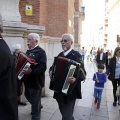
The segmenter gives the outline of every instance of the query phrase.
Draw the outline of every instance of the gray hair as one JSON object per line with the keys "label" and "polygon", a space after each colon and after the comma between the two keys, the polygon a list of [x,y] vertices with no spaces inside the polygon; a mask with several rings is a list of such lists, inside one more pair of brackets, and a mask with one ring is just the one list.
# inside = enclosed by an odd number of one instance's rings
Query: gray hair
{"label": "gray hair", "polygon": [[30,36],[32,36],[34,41],[36,41],[36,39],[39,43],[40,39],[40,38],[39,34],[35,33],[29,33]]}
{"label": "gray hair", "polygon": [[69,37],[70,40],[74,42],[74,38],[72,34],[71,34],[66,33],[62,35],[62,37],[65,36]]}
{"label": "gray hair", "polygon": [[20,49],[21,51],[21,45],[19,44],[14,44],[13,46],[12,44],[12,49],[11,50],[13,53],[17,51],[16,50]]}
{"label": "gray hair", "polygon": [[2,18],[0,14],[0,33],[4,32],[3,31],[3,27]]}

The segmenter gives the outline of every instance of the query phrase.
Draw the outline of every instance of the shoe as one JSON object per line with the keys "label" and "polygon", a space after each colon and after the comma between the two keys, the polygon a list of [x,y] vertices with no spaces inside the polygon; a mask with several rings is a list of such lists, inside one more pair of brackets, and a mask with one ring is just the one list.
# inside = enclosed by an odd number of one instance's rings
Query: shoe
{"label": "shoe", "polygon": [[19,102],[18,100],[18,105],[26,106],[27,104],[24,102]]}
{"label": "shoe", "polygon": [[115,102],[113,102],[113,106],[116,106],[118,104]]}
{"label": "shoe", "polygon": [[100,104],[97,104],[97,109],[101,108],[100,107]]}
{"label": "shoe", "polygon": [[97,103],[97,99],[95,99],[94,102],[95,105]]}
{"label": "shoe", "polygon": [[118,104],[119,105],[120,105],[119,101]]}

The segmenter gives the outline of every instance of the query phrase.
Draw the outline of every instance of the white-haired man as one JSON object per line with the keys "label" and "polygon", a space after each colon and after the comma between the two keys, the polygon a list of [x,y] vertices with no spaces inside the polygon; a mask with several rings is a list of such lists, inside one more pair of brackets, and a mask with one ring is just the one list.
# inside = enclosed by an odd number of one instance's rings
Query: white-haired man
{"label": "white-haired man", "polygon": [[[62,117],[62,120],[74,120],[73,113],[76,99],[81,99],[81,80],[82,79],[78,78],[77,83],[72,92],[70,95],[65,95],[59,94],[56,92],[54,92],[54,96],[53,96],[56,100],[58,104]],[[72,35],[70,34],[63,34],[62,36],[62,40],[60,41],[62,46],[63,51],[57,56],[61,56],[66,58],[71,59],[73,60],[81,63],[82,67],[84,70],[85,71],[84,67],[81,62],[80,59],[81,61],[81,56],[79,52],[74,50],[71,48],[74,41],[74,39]],[[73,77],[69,77],[68,81],[71,85],[72,84],[76,81],[76,78]],[[50,69],[50,74],[51,72],[52,66]]]}
{"label": "white-haired man", "polygon": [[40,38],[38,34],[34,33],[30,33],[27,38],[27,45],[29,49],[26,53],[30,56],[31,56],[36,60],[38,64],[36,65],[32,65],[26,70],[24,72],[25,75],[23,79],[25,84],[25,95],[27,99],[31,104],[32,108],[31,106],[31,111],[32,119],[30,120],[40,120],[41,108],[41,95],[42,87],[44,87],[45,78],[46,64],[47,59],[46,58],[46,54],[44,50],[40,47],[38,45]]}
{"label": "white-haired man", "polygon": [[[8,46],[4,40],[3,39],[1,35],[0,36],[0,120],[18,120],[18,112],[17,95],[17,84],[15,72],[15,66],[13,58],[11,54],[11,52]],[[2,20],[0,15],[0,33],[2,33],[3,29],[2,24]]]}

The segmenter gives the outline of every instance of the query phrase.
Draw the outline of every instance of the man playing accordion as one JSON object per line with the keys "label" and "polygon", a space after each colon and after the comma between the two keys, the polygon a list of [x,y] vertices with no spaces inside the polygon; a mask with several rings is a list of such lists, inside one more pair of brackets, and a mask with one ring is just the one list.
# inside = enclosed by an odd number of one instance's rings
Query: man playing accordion
{"label": "man playing accordion", "polygon": [[[80,77],[79,76],[76,80],[76,78],[72,76],[68,78],[67,82],[70,84],[74,84],[74,82],[76,82],[77,80],[77,82],[71,93],[72,94],[67,95],[63,95],[56,92],[54,92],[54,94],[53,98],[55,98],[57,102],[62,116],[62,120],[74,120],[73,113],[76,99],[80,99],[82,98],[81,95],[81,81],[82,81]],[[60,41],[62,46],[63,52],[62,52],[57,56],[67,58],[75,61],[81,64],[81,66],[85,73],[86,73],[84,67],[84,66],[81,62],[81,56],[79,52],[74,50],[71,48],[74,41],[74,39],[72,35],[70,34],[63,34],[62,36],[62,40]],[[51,74],[52,70],[51,72],[52,66],[49,71],[50,77],[51,75]],[[61,70],[60,72],[62,72]]]}
{"label": "man playing accordion", "polygon": [[34,58],[38,64],[34,65],[32,65],[26,69],[23,73],[25,74],[23,78],[25,85],[25,95],[28,101],[30,102],[31,106],[31,113],[32,117],[31,120],[40,120],[41,110],[41,97],[42,87],[44,87],[45,79],[46,64],[47,60],[45,51],[41,48],[38,44],[40,40],[40,38],[38,34],[36,33],[30,33],[27,38],[27,45],[29,49],[27,50],[26,54]]}

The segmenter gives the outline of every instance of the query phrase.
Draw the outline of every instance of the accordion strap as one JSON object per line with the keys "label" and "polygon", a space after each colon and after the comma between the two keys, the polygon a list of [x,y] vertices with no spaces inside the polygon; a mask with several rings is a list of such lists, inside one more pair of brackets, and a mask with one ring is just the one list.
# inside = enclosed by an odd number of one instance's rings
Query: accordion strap
{"label": "accordion strap", "polygon": [[80,68],[80,70],[82,73],[84,77],[85,78],[83,82],[85,82],[86,76],[86,75],[82,68]]}

